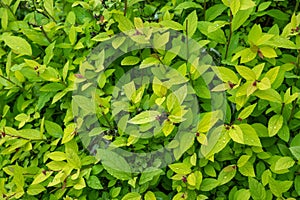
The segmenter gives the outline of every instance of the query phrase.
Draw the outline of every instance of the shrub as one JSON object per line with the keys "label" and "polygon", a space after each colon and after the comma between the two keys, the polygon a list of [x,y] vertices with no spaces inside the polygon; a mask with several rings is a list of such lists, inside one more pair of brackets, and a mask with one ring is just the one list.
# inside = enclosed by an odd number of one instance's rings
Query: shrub
{"label": "shrub", "polygon": [[120,199],[124,200],[181,199],[196,200],[207,199],[252,199],[256,200],[285,199],[297,199],[300,195],[300,144],[299,127],[300,111],[299,107],[300,27],[299,0],[293,1],[240,0],[150,1],[129,0],[119,1],[69,0],[65,1],[41,0],[23,1],[1,0],[0,5],[1,26],[0,69],[0,199]]}

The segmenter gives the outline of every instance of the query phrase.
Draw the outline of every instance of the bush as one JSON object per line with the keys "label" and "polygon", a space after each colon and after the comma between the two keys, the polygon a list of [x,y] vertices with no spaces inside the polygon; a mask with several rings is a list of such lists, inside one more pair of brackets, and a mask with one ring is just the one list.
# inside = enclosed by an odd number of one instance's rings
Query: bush
{"label": "bush", "polygon": [[142,1],[138,0],[112,1],[38,0],[26,1],[1,0],[0,5],[1,28],[0,67],[0,199],[90,199],[155,200],[248,199],[260,200],[283,199],[297,199],[300,195],[300,135],[299,83],[300,57],[300,27],[299,0],[291,2],[283,1],[249,0]]}

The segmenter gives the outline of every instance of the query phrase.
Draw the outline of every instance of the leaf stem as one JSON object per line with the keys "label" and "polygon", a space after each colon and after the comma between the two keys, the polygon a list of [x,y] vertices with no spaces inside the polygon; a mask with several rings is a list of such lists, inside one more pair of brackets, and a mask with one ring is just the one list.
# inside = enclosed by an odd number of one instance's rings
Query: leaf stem
{"label": "leaf stem", "polygon": [[126,0],[125,0],[124,4],[125,2],[124,9],[124,16],[126,16],[128,4],[128,1]]}
{"label": "leaf stem", "polygon": [[51,39],[49,38],[43,27],[44,26],[39,26],[39,27],[41,30],[43,34],[50,43],[52,43]]}
{"label": "leaf stem", "polygon": [[225,60],[227,59],[228,55],[229,48],[231,41],[233,31],[232,30],[232,21],[233,17],[231,9],[230,12],[230,30],[228,38],[228,42],[226,47]]}

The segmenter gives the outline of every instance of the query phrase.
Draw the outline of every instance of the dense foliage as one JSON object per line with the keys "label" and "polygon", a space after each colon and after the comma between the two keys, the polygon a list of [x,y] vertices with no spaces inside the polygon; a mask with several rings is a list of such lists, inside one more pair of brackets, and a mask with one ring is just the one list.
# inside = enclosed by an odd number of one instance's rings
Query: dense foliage
{"label": "dense foliage", "polygon": [[299,95],[300,81],[300,14],[298,10],[300,1],[260,0],[191,0],[151,1],[133,0],[117,1],[83,0],[0,0],[0,37],[0,199],[92,199],[153,200],[184,199],[193,200],[212,199],[247,200],[298,199],[300,195],[300,119]]}

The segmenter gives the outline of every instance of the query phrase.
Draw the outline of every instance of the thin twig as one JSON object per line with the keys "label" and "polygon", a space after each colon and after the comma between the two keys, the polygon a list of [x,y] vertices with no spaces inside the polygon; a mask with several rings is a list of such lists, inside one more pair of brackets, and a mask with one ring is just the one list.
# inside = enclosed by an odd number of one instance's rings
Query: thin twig
{"label": "thin twig", "polygon": [[124,11],[124,16],[126,16],[128,4],[128,2],[129,1],[125,0]]}
{"label": "thin twig", "polygon": [[39,26],[39,27],[41,30],[43,34],[50,43],[52,43],[51,39],[49,38],[43,27],[44,26]]}

